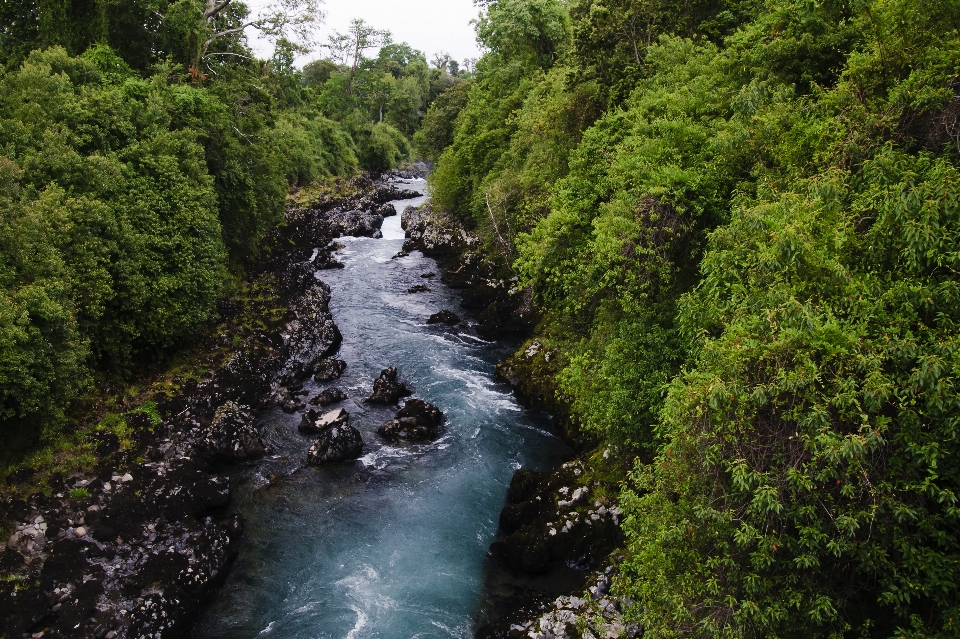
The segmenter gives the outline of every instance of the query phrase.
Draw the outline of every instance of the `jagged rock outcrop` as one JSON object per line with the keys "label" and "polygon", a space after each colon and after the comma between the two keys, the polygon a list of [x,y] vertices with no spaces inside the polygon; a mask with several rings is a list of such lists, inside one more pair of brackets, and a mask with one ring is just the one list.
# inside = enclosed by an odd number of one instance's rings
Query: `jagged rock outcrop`
{"label": "jagged rock outcrop", "polygon": [[338,388],[332,387],[326,389],[314,397],[310,399],[309,404],[312,405],[326,406],[345,400],[348,396],[341,390]]}
{"label": "jagged rock outcrop", "polygon": [[435,406],[427,402],[417,399],[409,399],[398,412],[395,419],[387,421],[378,428],[378,434],[393,442],[404,440],[412,442],[422,442],[435,440],[441,435],[442,431],[441,427],[444,417],[443,413]]}
{"label": "jagged rock outcrop", "polygon": [[451,311],[445,309],[431,315],[426,322],[428,324],[436,324],[441,323],[452,326],[460,323],[461,318]]}
{"label": "jagged rock outcrop", "polygon": [[332,428],[347,425],[349,420],[349,413],[341,408],[321,414],[312,409],[308,409],[304,414],[298,427],[298,430],[303,433],[321,433]]}
{"label": "jagged rock outcrop", "polygon": [[325,358],[317,361],[313,368],[314,376],[314,380],[318,382],[328,382],[340,378],[346,369],[347,365],[345,361],[331,358]]}
{"label": "jagged rock outcrop", "polygon": [[509,266],[484,258],[480,240],[466,229],[457,219],[435,210],[428,203],[418,208],[407,207],[402,214],[402,224],[408,237],[404,244],[404,251],[420,250],[426,255],[437,258],[444,269],[440,279],[449,287],[461,289],[461,307],[477,313],[477,331],[489,338],[511,333],[524,333],[532,329],[537,320],[531,290],[517,288],[517,278],[509,275]]}
{"label": "jagged rock outcrop", "polygon": [[405,385],[398,380],[398,372],[396,367],[390,367],[382,370],[380,376],[374,383],[372,395],[367,400],[367,402],[378,404],[396,404],[400,398],[413,394]]}
{"label": "jagged rock outcrop", "polygon": [[347,424],[331,428],[323,432],[315,443],[309,448],[307,456],[307,463],[311,465],[320,465],[353,459],[360,456],[363,445],[362,438],[358,430],[352,426]]}
{"label": "jagged rock outcrop", "polygon": [[200,454],[213,462],[235,462],[263,456],[267,449],[254,425],[254,416],[247,407],[229,401],[217,410],[212,421],[196,442],[196,448]]}
{"label": "jagged rock outcrop", "polygon": [[433,209],[429,202],[418,208],[406,207],[401,215],[401,225],[408,237],[403,246],[404,251],[419,250],[429,257],[448,257],[457,256],[465,251],[474,249],[480,246],[480,239],[466,230],[453,219]]}

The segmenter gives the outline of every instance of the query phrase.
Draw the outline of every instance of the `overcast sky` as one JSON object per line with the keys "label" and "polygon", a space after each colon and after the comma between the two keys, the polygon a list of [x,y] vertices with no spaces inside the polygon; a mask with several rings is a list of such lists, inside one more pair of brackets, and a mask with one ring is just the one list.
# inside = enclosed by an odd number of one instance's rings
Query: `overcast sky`
{"label": "overcast sky", "polygon": [[[395,42],[406,42],[425,53],[429,61],[438,51],[446,51],[455,59],[461,62],[466,58],[477,58],[480,54],[470,20],[478,16],[479,10],[471,0],[325,0],[326,23],[321,26],[318,41],[325,42],[327,34],[334,30],[345,31],[351,19],[360,17],[376,28],[390,30]],[[272,45],[256,38],[256,32],[251,30],[248,37],[258,56],[266,58],[272,55]],[[268,4],[268,0],[246,0],[252,13]],[[298,60],[298,64],[321,57],[325,52],[318,50]]]}

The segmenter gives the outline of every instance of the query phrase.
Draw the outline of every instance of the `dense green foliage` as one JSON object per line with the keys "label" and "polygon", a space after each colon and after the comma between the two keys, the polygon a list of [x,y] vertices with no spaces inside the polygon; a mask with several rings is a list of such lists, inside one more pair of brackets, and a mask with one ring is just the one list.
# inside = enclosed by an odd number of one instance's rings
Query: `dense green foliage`
{"label": "dense green foliage", "polygon": [[718,3],[518,0],[496,2],[477,26],[487,48],[431,179],[437,203],[473,224],[533,291],[544,318],[540,330],[564,354],[558,389],[582,428],[638,461],[622,492],[629,544],[619,585],[648,636],[801,637],[952,637],[960,624],[960,392],[956,387],[960,236],[960,3],[889,0],[815,3],[775,0]]}
{"label": "dense green foliage", "polygon": [[[292,66],[298,47],[283,36],[297,14],[251,17],[243,3],[214,3],[204,0],[131,0],[125,3],[44,0],[5,3],[0,11],[6,22],[0,29],[0,179],[0,435],[34,441],[63,427],[70,402],[99,378],[124,379],[165,359],[209,326],[218,301],[262,249],[264,234],[281,219],[289,189],[332,176],[350,176],[360,169],[389,170],[412,157],[410,138],[433,99],[460,80],[441,68],[429,69],[424,55],[380,32],[376,58],[357,57],[354,72],[333,60],[320,60],[300,72]],[[277,38],[272,61],[256,61],[246,46],[241,26],[250,22]],[[288,7],[316,7],[316,0],[297,0]]]}

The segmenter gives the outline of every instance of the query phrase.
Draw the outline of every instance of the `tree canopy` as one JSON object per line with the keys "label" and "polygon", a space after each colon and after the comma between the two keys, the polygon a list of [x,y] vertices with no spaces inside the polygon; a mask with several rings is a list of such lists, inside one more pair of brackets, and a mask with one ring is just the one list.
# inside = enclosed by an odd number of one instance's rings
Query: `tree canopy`
{"label": "tree canopy", "polygon": [[579,428],[633,466],[620,497],[628,540],[616,589],[647,637],[949,637],[957,634],[960,562],[957,359],[958,230],[960,3],[889,0],[811,3],[788,0],[703,2],[588,0],[498,0],[477,21],[478,39],[488,48],[469,84],[435,102],[418,136],[437,163],[430,180],[436,204],[474,227],[510,275],[532,291],[543,318],[535,336],[555,359],[557,396]]}

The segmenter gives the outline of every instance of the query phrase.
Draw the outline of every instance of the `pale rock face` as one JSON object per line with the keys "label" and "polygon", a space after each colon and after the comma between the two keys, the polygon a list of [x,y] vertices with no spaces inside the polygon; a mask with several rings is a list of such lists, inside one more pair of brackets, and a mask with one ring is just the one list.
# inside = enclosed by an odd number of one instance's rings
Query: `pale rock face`
{"label": "pale rock face", "polygon": [[345,410],[341,408],[324,414],[317,423],[318,427],[325,429],[343,423],[347,423],[349,416]]}
{"label": "pale rock face", "polygon": [[298,427],[301,433],[321,433],[336,427],[347,425],[349,421],[349,413],[342,408],[338,408],[321,414],[317,411],[309,408],[304,414]]}

